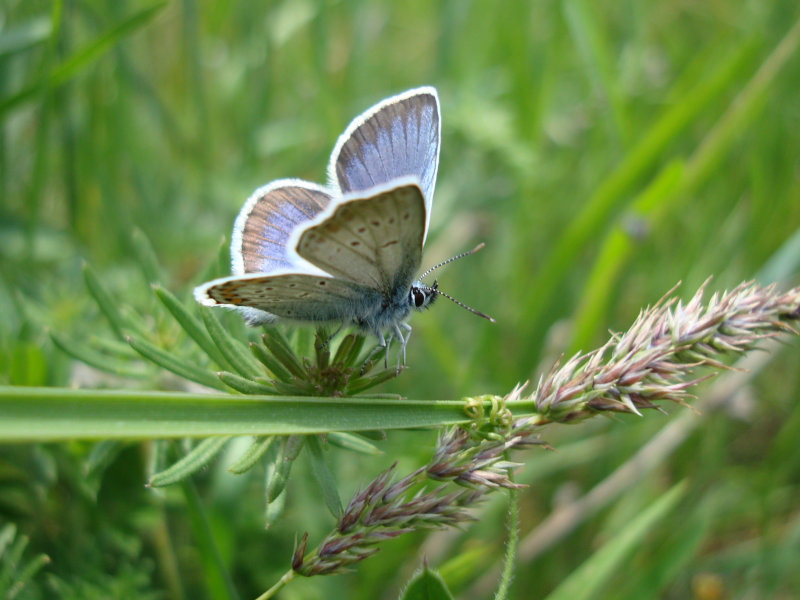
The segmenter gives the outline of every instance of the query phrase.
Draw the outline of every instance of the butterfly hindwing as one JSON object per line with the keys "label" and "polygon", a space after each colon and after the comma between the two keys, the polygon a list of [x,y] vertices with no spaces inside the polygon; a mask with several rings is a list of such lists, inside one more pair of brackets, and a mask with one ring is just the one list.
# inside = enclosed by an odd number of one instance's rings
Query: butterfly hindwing
{"label": "butterfly hindwing", "polygon": [[329,205],[331,194],[321,186],[299,180],[279,180],[257,190],[245,204],[236,220],[231,243],[232,271],[235,276],[250,273],[269,273],[279,269],[290,268],[295,265],[287,254],[287,242],[293,230],[298,226],[312,219]]}
{"label": "butterfly hindwing", "polygon": [[[365,308],[376,303],[380,306],[380,296],[377,292],[351,283],[324,276],[288,273],[273,275],[256,274],[220,279],[210,282],[199,288],[196,297],[205,305],[222,305],[256,309],[267,313],[271,319],[264,316],[249,320],[261,323],[283,319],[304,322],[339,322],[351,319]],[[242,311],[247,319],[249,312]]]}
{"label": "butterfly hindwing", "polygon": [[331,205],[313,221],[298,230],[293,238],[297,240],[296,251],[300,258],[337,278],[379,291],[388,299],[399,293],[406,293],[421,262],[425,220],[426,216],[425,202],[418,181],[415,177],[405,177],[369,190],[369,196],[353,194],[332,201]]}
{"label": "butterfly hindwing", "polygon": [[[439,100],[435,89],[425,86],[385,100],[353,121],[339,140],[332,154],[329,170],[329,180],[344,194],[361,191],[383,184],[402,176],[413,175],[418,177],[429,217],[437,174],[441,133]],[[426,218],[425,233],[429,223]]]}

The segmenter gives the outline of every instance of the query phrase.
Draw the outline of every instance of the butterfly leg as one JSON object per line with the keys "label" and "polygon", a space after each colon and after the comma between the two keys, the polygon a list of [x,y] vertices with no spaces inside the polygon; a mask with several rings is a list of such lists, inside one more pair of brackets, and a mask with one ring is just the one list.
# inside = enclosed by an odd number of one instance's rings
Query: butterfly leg
{"label": "butterfly leg", "polygon": [[[366,368],[367,364],[375,354],[377,354],[382,349],[386,348],[388,353],[387,343],[381,331],[377,331],[377,336],[379,339],[379,344],[375,347],[373,349],[367,357],[362,365],[360,373],[363,375]],[[391,343],[391,337],[390,340]]]}
{"label": "butterfly leg", "polygon": [[[401,357],[402,355],[402,365],[405,366],[406,362],[406,348],[411,332],[411,328],[407,323],[395,324],[394,329],[401,341],[400,349],[398,349],[396,370],[399,375]],[[407,331],[409,333],[404,337],[402,333],[401,328]]]}
{"label": "butterfly leg", "polygon": [[[389,349],[394,338],[394,332],[390,332],[390,334],[386,344],[386,351],[384,357],[384,368],[388,368],[388,355]],[[401,334],[400,338],[402,343],[403,338]]]}

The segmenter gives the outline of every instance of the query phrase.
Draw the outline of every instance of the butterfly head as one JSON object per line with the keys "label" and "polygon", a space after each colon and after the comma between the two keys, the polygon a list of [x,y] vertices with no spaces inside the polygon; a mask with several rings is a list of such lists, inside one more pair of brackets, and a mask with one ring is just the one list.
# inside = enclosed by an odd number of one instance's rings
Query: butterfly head
{"label": "butterfly head", "polygon": [[430,287],[422,285],[420,281],[415,282],[411,287],[408,298],[409,306],[417,311],[421,312],[428,308],[435,300],[438,294],[438,281],[434,280],[434,284]]}
{"label": "butterfly head", "polygon": [[409,293],[409,305],[420,312],[431,305],[437,296],[441,295],[473,313],[494,323],[494,319],[465,305],[438,289],[438,282],[436,279],[431,287],[421,284],[421,280],[432,271],[453,261],[472,254],[483,248],[484,244],[482,243],[470,251],[456,256],[450,259],[436,265],[428,270],[413,284]]}

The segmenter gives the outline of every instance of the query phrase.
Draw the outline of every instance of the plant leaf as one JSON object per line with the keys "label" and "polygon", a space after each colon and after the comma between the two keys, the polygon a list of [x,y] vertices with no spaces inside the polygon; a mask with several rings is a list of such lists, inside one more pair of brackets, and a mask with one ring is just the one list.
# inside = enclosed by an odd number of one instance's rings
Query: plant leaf
{"label": "plant leaf", "polygon": [[243,377],[250,378],[263,375],[263,371],[250,353],[244,348],[240,342],[227,333],[217,317],[209,307],[199,306],[201,317],[211,338],[228,363]]}
{"label": "plant leaf", "polygon": [[435,570],[428,569],[427,564],[414,575],[405,589],[400,596],[400,600],[453,600],[453,596],[447,587],[442,578]]}
{"label": "plant leaf", "polygon": [[325,458],[323,446],[320,437],[316,435],[307,436],[306,443],[309,449],[308,455],[310,459],[312,470],[328,509],[335,518],[338,518],[342,510],[342,505],[335,482]]}
{"label": "plant leaf", "polygon": [[133,336],[129,336],[125,338],[131,346],[144,357],[165,369],[187,379],[218,390],[225,390],[226,388],[213,373],[186,361],[182,358],[161,348],[150,342]]}
{"label": "plant leaf", "polygon": [[208,464],[223,448],[231,436],[209,438],[202,441],[191,451],[178,461],[165,470],[152,476],[146,486],[150,487],[162,487],[182,481]]}
{"label": "plant leaf", "polygon": [[257,437],[248,449],[235,463],[228,467],[229,471],[235,474],[242,474],[248,471],[257,464],[260,459],[267,453],[276,441],[276,436],[266,436],[262,437]]}
{"label": "plant leaf", "polygon": [[328,434],[327,439],[330,444],[345,449],[367,455],[379,455],[384,453],[381,450],[358,435],[355,435],[343,432],[332,432]]}

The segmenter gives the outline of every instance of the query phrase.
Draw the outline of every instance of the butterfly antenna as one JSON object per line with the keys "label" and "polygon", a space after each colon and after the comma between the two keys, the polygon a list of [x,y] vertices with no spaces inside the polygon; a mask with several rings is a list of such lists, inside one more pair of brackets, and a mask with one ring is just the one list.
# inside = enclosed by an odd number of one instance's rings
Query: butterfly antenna
{"label": "butterfly antenna", "polygon": [[419,277],[420,282],[426,275],[430,273],[436,269],[456,260],[467,256],[473,254],[478,251],[484,247],[484,243],[480,243],[480,244],[470,251],[461,254],[453,257],[434,266],[429,269]]}
{"label": "butterfly antenna", "polygon": [[[438,295],[441,295],[449,299],[458,305],[479,316],[488,320],[493,323],[496,323],[495,319],[485,314],[475,310],[464,304],[460,302],[454,298],[442,292],[437,287],[419,286],[425,289],[431,291]],[[484,245],[482,243],[480,246],[471,252],[465,254],[465,255],[470,254],[475,251],[479,249]]]}

